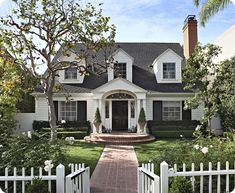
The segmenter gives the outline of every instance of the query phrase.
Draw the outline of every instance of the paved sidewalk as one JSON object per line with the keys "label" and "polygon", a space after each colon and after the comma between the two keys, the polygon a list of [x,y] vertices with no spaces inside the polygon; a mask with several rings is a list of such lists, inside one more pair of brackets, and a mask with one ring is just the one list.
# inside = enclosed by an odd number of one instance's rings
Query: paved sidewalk
{"label": "paved sidewalk", "polygon": [[91,193],[137,193],[137,171],[138,163],[133,146],[125,146],[107,145],[104,150],[94,171],[91,178]]}

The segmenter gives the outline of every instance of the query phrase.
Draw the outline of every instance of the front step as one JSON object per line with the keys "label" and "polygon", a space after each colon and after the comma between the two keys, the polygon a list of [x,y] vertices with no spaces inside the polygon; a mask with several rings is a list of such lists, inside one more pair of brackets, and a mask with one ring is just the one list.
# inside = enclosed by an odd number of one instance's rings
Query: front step
{"label": "front step", "polygon": [[84,138],[86,142],[95,143],[107,144],[124,145],[128,145],[144,143],[154,141],[155,139],[155,137],[151,135],[147,134],[126,133],[113,133],[111,134],[92,134],[89,136],[87,136]]}

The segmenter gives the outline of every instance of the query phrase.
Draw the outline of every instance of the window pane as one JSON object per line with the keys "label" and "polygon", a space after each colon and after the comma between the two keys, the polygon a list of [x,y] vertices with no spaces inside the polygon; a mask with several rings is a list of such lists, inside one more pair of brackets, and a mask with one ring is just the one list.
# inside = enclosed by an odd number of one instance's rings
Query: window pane
{"label": "window pane", "polygon": [[182,104],[178,101],[163,101],[163,109],[162,107],[163,113],[162,111],[163,116],[163,120],[180,120],[180,109],[181,111],[180,104]]}
{"label": "window pane", "polygon": [[65,69],[65,79],[77,79],[77,69],[75,68],[67,68],[69,69]]}
{"label": "window pane", "polygon": [[61,104],[60,108],[60,116],[61,120],[71,121],[75,121],[77,118],[77,102],[75,101],[71,101],[67,102],[63,101],[59,103]]}
{"label": "window pane", "polygon": [[126,79],[126,63],[115,63],[114,66],[114,78],[121,77]]}
{"label": "window pane", "polygon": [[131,101],[131,118],[135,118],[135,101]]}
{"label": "window pane", "polygon": [[105,104],[105,118],[109,118],[109,101],[106,101]]}
{"label": "window pane", "polygon": [[163,63],[163,78],[166,79],[175,79],[176,70],[175,69],[175,63]]}

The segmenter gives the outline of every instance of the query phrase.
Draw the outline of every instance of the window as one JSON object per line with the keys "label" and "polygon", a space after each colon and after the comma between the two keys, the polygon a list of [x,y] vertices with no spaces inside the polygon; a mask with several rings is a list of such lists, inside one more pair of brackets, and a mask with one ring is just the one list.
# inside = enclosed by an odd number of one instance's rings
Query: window
{"label": "window", "polygon": [[163,79],[174,79],[176,78],[176,74],[175,63],[163,63]]}
{"label": "window", "polygon": [[181,106],[180,108],[181,104],[180,101],[163,101],[162,105],[162,110],[163,120],[180,120]]}
{"label": "window", "polygon": [[130,105],[131,107],[131,118],[135,118],[135,101],[131,101]]}
{"label": "window", "polygon": [[63,101],[61,102],[60,111],[60,118],[61,120],[72,121],[76,121],[77,119],[77,105],[76,101],[72,101],[68,102]]}
{"label": "window", "polygon": [[77,79],[77,69],[75,68],[67,68],[69,69],[65,69],[65,76],[64,74],[65,79]]}
{"label": "window", "polygon": [[114,66],[114,78],[121,77],[126,79],[126,63],[115,63]]}
{"label": "window", "polygon": [[105,101],[105,118],[109,118],[109,101]]}

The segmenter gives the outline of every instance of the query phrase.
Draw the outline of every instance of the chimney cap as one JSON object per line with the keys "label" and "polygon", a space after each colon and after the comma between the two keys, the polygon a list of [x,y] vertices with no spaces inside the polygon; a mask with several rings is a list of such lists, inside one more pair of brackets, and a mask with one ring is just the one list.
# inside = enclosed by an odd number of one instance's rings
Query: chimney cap
{"label": "chimney cap", "polygon": [[196,19],[196,15],[188,15],[184,22],[185,24],[189,21],[198,21]]}

